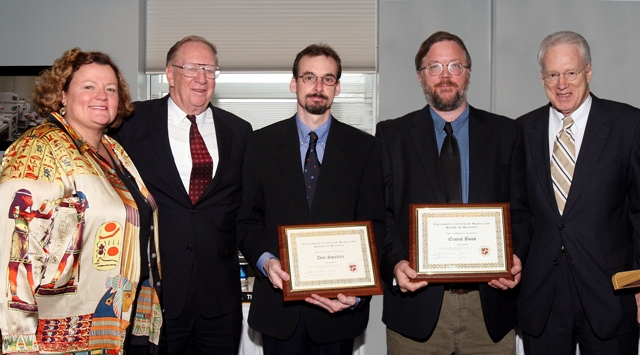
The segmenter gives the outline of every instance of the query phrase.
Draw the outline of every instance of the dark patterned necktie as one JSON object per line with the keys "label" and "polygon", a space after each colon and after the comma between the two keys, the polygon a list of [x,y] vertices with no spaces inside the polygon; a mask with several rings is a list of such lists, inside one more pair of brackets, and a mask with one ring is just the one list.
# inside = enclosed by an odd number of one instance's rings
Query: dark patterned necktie
{"label": "dark patterned necktie", "polygon": [[306,186],[308,205],[310,209],[313,198],[320,170],[320,165],[317,154],[316,148],[318,137],[316,133],[312,131],[309,134],[310,138],[309,143],[309,147],[306,154],[304,172],[304,177]]}
{"label": "dark patterned necktie", "polygon": [[205,143],[198,129],[195,115],[187,115],[187,117],[191,123],[189,138],[192,161],[192,167],[189,186],[189,196],[192,204],[195,204],[211,181],[213,172],[213,162],[211,156],[208,151]]}
{"label": "dark patterned necktie", "polygon": [[450,122],[446,122],[444,129],[447,135],[444,140],[440,154],[440,161],[441,175],[447,204],[448,203],[462,203],[461,169],[460,151],[457,140],[453,133],[452,127]]}

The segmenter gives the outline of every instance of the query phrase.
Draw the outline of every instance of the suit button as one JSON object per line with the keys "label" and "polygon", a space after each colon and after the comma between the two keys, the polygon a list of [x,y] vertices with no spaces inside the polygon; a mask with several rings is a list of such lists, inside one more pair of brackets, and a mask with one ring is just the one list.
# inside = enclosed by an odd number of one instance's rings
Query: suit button
{"label": "suit button", "polygon": [[152,231],[154,230],[154,226],[152,224],[150,227],[151,232]]}
{"label": "suit button", "polygon": [[196,210],[194,209],[192,209],[190,210],[191,214],[195,214],[196,212]]}
{"label": "suit button", "polygon": [[152,258],[156,258],[156,253],[152,253],[151,256]]}
{"label": "suit button", "polygon": [[558,265],[558,261],[556,260],[554,260],[553,263],[554,266],[557,266]]}
{"label": "suit button", "polygon": [[156,284],[157,287],[160,287],[161,286],[161,282],[159,281],[157,281]]}
{"label": "suit button", "polygon": [[565,225],[564,224],[560,224],[559,226],[559,230],[563,231],[565,229]]}
{"label": "suit button", "polygon": [[191,246],[187,246],[186,250],[187,248],[187,251],[191,252],[193,249],[193,247]]}

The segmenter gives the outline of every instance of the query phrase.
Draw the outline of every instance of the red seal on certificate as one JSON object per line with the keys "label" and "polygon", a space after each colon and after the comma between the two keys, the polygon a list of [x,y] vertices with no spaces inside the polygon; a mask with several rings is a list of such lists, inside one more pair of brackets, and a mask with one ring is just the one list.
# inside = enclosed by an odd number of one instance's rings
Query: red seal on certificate
{"label": "red seal on certificate", "polygon": [[356,272],[357,270],[357,264],[353,263],[350,263],[349,266],[349,270],[352,272]]}
{"label": "red seal on certificate", "polygon": [[488,256],[491,252],[489,247],[487,246],[482,246],[480,249],[480,254],[483,256]]}

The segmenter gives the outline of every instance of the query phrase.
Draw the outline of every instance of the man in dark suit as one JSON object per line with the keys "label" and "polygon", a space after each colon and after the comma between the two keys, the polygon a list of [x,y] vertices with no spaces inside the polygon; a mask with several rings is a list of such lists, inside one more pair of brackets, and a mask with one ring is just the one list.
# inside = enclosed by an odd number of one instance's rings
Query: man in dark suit
{"label": "man in dark suit", "polygon": [[[264,354],[353,354],[354,337],[363,333],[367,325],[370,297],[358,298],[341,294],[334,300],[314,295],[303,301],[283,301],[282,285],[290,276],[280,267],[277,227],[281,225],[326,223],[371,220],[376,238],[384,237],[384,196],[380,146],[374,137],[342,123],[332,116],[330,109],[334,98],[340,91],[341,64],[338,54],[327,45],[309,45],[298,54],[294,63],[290,88],[297,96],[297,114],[253,133],[245,158],[243,174],[243,199],[238,215],[238,236],[242,253],[257,270],[248,322],[251,327],[263,334]],[[315,167],[321,169],[312,175],[304,176]]]}
{"label": "man in dark suit", "polygon": [[613,291],[611,276],[617,272],[638,268],[640,257],[640,110],[624,104],[600,99],[590,93],[589,85],[592,75],[590,51],[586,39],[574,32],[564,31],[551,34],[544,39],[539,49],[538,60],[541,67],[541,79],[550,103],[519,118],[523,126],[526,154],[527,190],[535,222],[534,231],[524,264],[521,291],[518,299],[519,325],[523,333],[526,354],[574,354],[577,340],[582,354],[638,354],[637,304],[632,291]]}
{"label": "man in dark suit", "polygon": [[[380,122],[377,126],[376,135],[382,143],[386,185],[387,221],[386,249],[381,264],[382,277],[387,285],[384,296],[383,322],[387,325],[388,354],[513,354],[515,350],[514,326],[516,322],[515,298],[512,290],[520,281],[520,239],[528,233],[531,224],[524,189],[524,155],[521,126],[513,120],[471,107],[466,100],[471,68],[471,59],[462,39],[448,32],[436,32],[423,42],[415,58],[417,74],[428,104],[425,108],[396,119]],[[437,284],[414,280],[417,274],[409,265],[409,205],[441,203],[488,203],[509,201],[515,254],[512,270],[515,280],[497,279],[487,283]],[[456,155],[449,147],[455,141]],[[451,167],[457,171],[452,177]]]}
{"label": "man in dark suit", "polygon": [[242,318],[238,260],[235,233],[235,220],[241,197],[241,169],[246,143],[251,132],[251,125],[230,113],[210,105],[219,71],[216,47],[201,36],[188,36],[176,43],[168,52],[166,72],[170,87],[169,95],[161,99],[135,103],[134,115],[122,125],[115,138],[125,147],[159,206],[160,257],[165,266],[162,271],[163,293],[162,297],[165,339],[162,346],[168,354],[183,354],[188,345],[197,354],[237,354],[241,333]]}

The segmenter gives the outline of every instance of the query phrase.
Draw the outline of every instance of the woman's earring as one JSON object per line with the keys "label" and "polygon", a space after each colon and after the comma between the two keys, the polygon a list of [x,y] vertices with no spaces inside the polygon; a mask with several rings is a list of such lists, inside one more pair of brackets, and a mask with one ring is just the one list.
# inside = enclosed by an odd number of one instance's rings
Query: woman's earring
{"label": "woman's earring", "polygon": [[64,105],[59,111],[60,115],[64,116],[66,113],[66,108]]}

